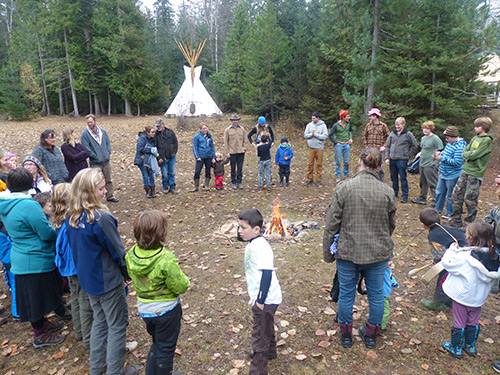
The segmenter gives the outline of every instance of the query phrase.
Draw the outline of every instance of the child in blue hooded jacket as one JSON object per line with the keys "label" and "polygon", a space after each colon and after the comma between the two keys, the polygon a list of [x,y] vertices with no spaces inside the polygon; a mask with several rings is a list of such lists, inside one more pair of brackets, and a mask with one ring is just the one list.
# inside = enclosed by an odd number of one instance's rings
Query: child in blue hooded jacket
{"label": "child in blue hooded jacket", "polygon": [[[286,136],[282,136],[280,144],[275,155],[275,162],[279,167],[280,187],[286,186],[287,187],[289,186],[290,166],[291,159],[293,158],[294,154]],[[286,182],[284,184],[284,178]]]}

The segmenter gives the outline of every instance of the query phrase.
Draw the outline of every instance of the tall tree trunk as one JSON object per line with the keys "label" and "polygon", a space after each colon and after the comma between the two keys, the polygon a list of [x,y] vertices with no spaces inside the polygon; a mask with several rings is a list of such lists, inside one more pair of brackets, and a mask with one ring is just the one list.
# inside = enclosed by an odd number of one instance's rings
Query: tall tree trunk
{"label": "tall tree trunk", "polygon": [[367,89],[367,94],[365,106],[365,115],[372,106],[373,108],[373,98],[375,91],[375,74],[377,69],[376,62],[377,55],[379,42],[380,26],[380,5],[379,0],[374,0],[374,10],[373,29],[373,33],[371,53],[371,65],[369,81],[369,85]]}
{"label": "tall tree trunk", "polygon": [[[39,60],[41,72],[43,89],[44,97],[44,108],[45,106],[47,116],[51,115],[50,107],[48,97],[46,81],[45,76],[45,72],[43,56],[43,52],[42,52],[39,34],[39,32],[37,28],[36,33],[36,34],[38,49]],[[35,23],[37,22],[35,16]]]}
{"label": "tall tree trunk", "polygon": [[[432,72],[432,82],[431,97],[430,110],[430,114],[431,118],[434,117],[435,104],[434,97],[435,93],[436,73],[434,69]],[[440,17],[440,13],[439,12],[437,16],[436,27],[436,32],[435,41],[438,42],[439,40]]]}
{"label": "tall tree trunk", "polygon": [[89,113],[94,114],[96,113],[92,110],[92,95],[90,90],[88,90],[89,107]]}
{"label": "tall tree trunk", "polygon": [[139,103],[137,106],[137,116],[140,116],[141,115],[141,111]]}
{"label": "tall tree trunk", "polygon": [[79,117],[79,112],[77,98],[74,81],[70,65],[70,60],[68,50],[68,46],[66,29],[67,28],[63,27],[64,35],[64,44],[66,56],[66,60],[69,78],[72,97],[73,104],[74,114],[75,117]]}
{"label": "tall tree trunk", "polygon": [[62,116],[65,114],[64,107],[63,89],[62,84],[62,80],[60,74],[58,77],[58,88],[59,106],[59,115]]}
{"label": "tall tree trunk", "polygon": [[101,108],[100,101],[98,96],[94,94],[94,106],[95,112],[94,112],[96,116],[101,116],[102,114]]}
{"label": "tall tree trunk", "polygon": [[112,115],[111,114],[111,96],[109,86],[107,87],[108,103],[108,116]]}
{"label": "tall tree trunk", "polygon": [[131,110],[131,104],[128,98],[129,97],[125,97],[124,99],[125,103],[125,116],[131,117],[132,115],[133,117]]}

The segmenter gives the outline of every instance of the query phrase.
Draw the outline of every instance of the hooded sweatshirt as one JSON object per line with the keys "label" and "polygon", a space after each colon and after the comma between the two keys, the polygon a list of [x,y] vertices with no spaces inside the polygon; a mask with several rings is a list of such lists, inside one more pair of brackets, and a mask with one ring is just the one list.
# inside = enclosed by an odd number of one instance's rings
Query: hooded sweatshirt
{"label": "hooded sweatshirt", "polygon": [[6,229],[12,241],[12,247],[10,256],[12,265],[11,272],[18,275],[44,273],[53,271],[56,268],[54,263],[55,251],[54,247],[56,236],[56,232],[49,224],[45,215],[39,203],[32,200],[30,194],[16,193],[12,193],[8,191],[0,193],[0,214]]}
{"label": "hooded sweatshirt", "polygon": [[[326,125],[323,120],[319,120],[316,124],[312,121],[307,124],[304,134],[304,138],[306,138],[308,147],[315,149],[324,150],[324,142],[328,136],[328,131]],[[314,130],[314,135],[312,134]]]}
{"label": "hooded sweatshirt", "polygon": [[[293,158],[294,154],[291,148],[289,143],[285,144],[287,145],[280,144],[278,148],[277,149],[275,156],[275,164],[282,165],[290,165],[291,159]],[[284,159],[285,155],[288,159],[286,160]]]}
{"label": "hooded sweatshirt", "polygon": [[179,295],[184,293],[190,285],[189,279],[182,271],[174,254],[162,247],[154,250],[144,250],[135,245],[128,252],[125,258],[127,263],[127,267],[128,273],[133,282],[137,295],[138,301],[145,303],[175,301]]}
{"label": "hooded sweatshirt", "polygon": [[491,153],[493,136],[486,134],[484,135],[478,135],[472,138],[470,142],[462,152],[462,156],[465,161],[463,169],[463,173],[479,178],[483,177],[487,167]]}

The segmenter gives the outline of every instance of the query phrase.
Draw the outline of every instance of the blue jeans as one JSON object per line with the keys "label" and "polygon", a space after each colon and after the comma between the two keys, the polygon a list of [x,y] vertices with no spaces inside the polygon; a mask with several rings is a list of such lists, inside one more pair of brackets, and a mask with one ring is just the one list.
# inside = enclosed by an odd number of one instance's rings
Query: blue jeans
{"label": "blue jeans", "polygon": [[355,301],[356,289],[360,273],[365,277],[365,281],[369,304],[369,311],[368,322],[374,325],[382,325],[384,310],[384,302],[383,287],[385,271],[389,261],[383,261],[375,263],[360,265],[349,261],[337,259],[337,267],[339,283],[338,318],[339,323],[348,324],[353,321],[353,306]]}
{"label": "blue jeans", "polygon": [[153,171],[148,169],[143,165],[140,165],[138,166],[141,172],[143,181],[143,186],[151,186],[155,185],[155,180]]}
{"label": "blue jeans", "polygon": [[458,176],[456,179],[448,180],[443,179],[439,177],[438,183],[436,189],[436,198],[435,209],[441,213],[444,207],[445,199],[446,201],[446,211],[445,215],[450,217],[453,213],[452,202],[452,196],[453,190],[458,180]]}
{"label": "blue jeans", "polygon": [[345,144],[337,143],[334,148],[335,166],[335,176],[340,179],[341,175],[341,171],[342,167],[341,163],[341,159],[343,159],[343,169],[344,177],[349,177],[349,171],[350,149],[350,144]]}
{"label": "blue jeans", "polygon": [[409,193],[409,190],[407,178],[407,170],[408,160],[406,159],[400,160],[396,160],[390,159],[390,163],[389,165],[390,169],[390,173],[393,189],[396,197],[398,196],[399,190],[399,186],[398,175],[401,182],[402,197],[408,197]]}
{"label": "blue jeans", "polygon": [[168,159],[164,161],[163,162],[160,166],[162,181],[162,186],[165,190],[166,189],[171,186],[176,186],[175,177],[176,156],[175,155],[172,159]]}

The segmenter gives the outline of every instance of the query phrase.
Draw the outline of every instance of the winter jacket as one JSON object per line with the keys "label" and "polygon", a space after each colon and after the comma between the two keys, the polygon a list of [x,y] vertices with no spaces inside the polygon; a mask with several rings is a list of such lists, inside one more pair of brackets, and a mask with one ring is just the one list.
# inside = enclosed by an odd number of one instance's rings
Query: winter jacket
{"label": "winter jacket", "polygon": [[58,232],[55,247],[56,250],[55,255],[55,264],[58,269],[60,273],[63,277],[73,276],[77,274],[76,268],[74,264],[73,258],[72,251],[67,238],[66,223],[63,223],[61,227]]}
{"label": "winter jacket", "polygon": [[[335,188],[330,205],[327,212],[323,241],[323,255],[325,262],[333,262],[335,258],[350,261],[356,264],[367,264],[389,260],[392,256],[394,246],[391,236],[396,226],[396,203],[393,189],[379,180],[377,172],[373,170],[363,169],[350,179],[340,182]],[[330,247],[333,242],[334,236],[339,233],[337,248],[338,250],[334,257],[330,252]]]}
{"label": "winter jacket", "polygon": [[391,132],[385,144],[385,159],[398,160],[407,160],[411,158],[414,154],[417,149],[418,145],[417,141],[412,133],[405,128],[400,134],[395,130]]}
{"label": "winter jacket", "polygon": [[384,298],[390,298],[392,290],[393,289],[397,289],[399,286],[396,280],[393,275],[391,268],[386,268],[385,274],[384,275],[384,279],[383,290]]}
{"label": "winter jacket", "polygon": [[188,277],[183,273],[178,264],[176,257],[169,251],[162,247],[154,250],[143,250],[136,245],[127,252],[126,259],[128,273],[133,282],[138,301],[145,303],[156,302],[173,301],[181,294],[185,293],[190,284]]}
{"label": "winter jacket", "polygon": [[465,161],[463,169],[463,173],[475,177],[482,178],[486,170],[491,153],[493,136],[486,134],[485,135],[473,137],[470,142],[465,148],[462,153],[462,156]]}
{"label": "winter jacket", "polygon": [[87,159],[89,156],[89,152],[80,143],[76,143],[74,146],[70,144],[64,144],[61,146],[61,150],[64,156],[64,161],[69,173],[67,179],[70,183],[79,171],[88,167]]}
{"label": "winter jacket", "polygon": [[464,161],[462,157],[462,152],[467,144],[462,138],[452,143],[447,143],[440,156],[439,162],[440,164],[439,166],[440,178],[444,180],[450,180],[457,179],[460,175],[462,171]]}
{"label": "winter jacket", "polygon": [[246,152],[245,143],[245,130],[242,126],[238,124],[239,125],[235,127],[231,125],[225,129],[224,134],[224,146],[226,153],[231,154],[237,154]]}
{"label": "winter jacket", "polygon": [[85,211],[80,217],[77,224],[78,228],[75,228],[69,225],[69,217],[65,221],[68,241],[72,251],[73,258],[81,286],[84,291],[91,295],[101,295],[114,289],[121,285],[124,279],[127,275],[125,259],[125,251],[119,234],[117,221],[112,214],[106,211],[96,209],[93,223],[87,223],[87,214]]}
{"label": "winter jacket", "polygon": [[353,138],[353,133],[352,126],[350,122],[347,122],[346,126],[344,127],[338,122],[333,125],[331,131],[330,129],[329,137],[332,142],[333,142],[335,146],[339,141],[342,142],[346,142]]}
{"label": "winter jacket", "polygon": [[29,194],[33,196],[38,193],[45,192],[51,192],[52,190],[52,185],[44,180],[42,175],[38,172],[36,180],[33,181],[33,188],[28,191],[28,195]]}
{"label": "winter jacket", "polygon": [[195,160],[199,158],[202,159],[215,159],[215,152],[213,140],[211,134],[207,131],[206,138],[200,130],[193,138],[192,143],[192,147]]}
{"label": "winter jacket", "polygon": [[144,160],[146,155],[152,155],[156,157],[158,153],[153,139],[148,137],[145,132],[138,132],[138,138],[136,146],[136,153],[134,159],[134,165],[140,166],[144,165]]}
{"label": "winter jacket", "polygon": [[[293,159],[294,154],[289,143],[287,143],[284,147],[281,143],[277,149],[275,156],[275,164],[280,165],[290,165],[291,161],[292,157]],[[289,159],[287,160],[284,159],[285,155]]]}
{"label": "winter jacket", "polygon": [[166,128],[162,131],[156,130],[154,138],[154,143],[158,150],[158,158],[163,160],[163,162],[174,158],[178,150],[178,141],[175,133],[172,129],[164,127]]}
{"label": "winter jacket", "polygon": [[485,222],[489,224],[494,226],[494,231],[496,242],[496,246],[497,250],[500,250],[500,206],[496,206],[491,209],[489,213],[483,220]]}
{"label": "winter jacket", "polygon": [[[308,123],[304,132],[304,136],[307,140],[307,146],[314,149],[324,150],[324,142],[328,136],[328,131],[326,125],[323,120],[319,120],[316,124],[313,122]],[[312,135],[314,131],[314,136]]]}
{"label": "winter jacket", "polygon": [[11,272],[17,275],[44,273],[49,272],[55,269],[54,259],[55,255],[54,244],[56,237],[56,232],[49,224],[38,202],[33,201],[30,195],[19,193],[12,193],[5,191],[0,194],[0,215],[7,231],[12,241],[12,246],[10,255],[12,267]]}
{"label": "winter jacket", "polygon": [[65,164],[60,150],[56,147],[53,148],[54,153],[38,145],[33,151],[33,155],[37,156],[41,161],[47,172],[48,177],[52,181],[53,185],[66,181],[68,176],[68,170]]}
{"label": "winter jacket", "polygon": [[[265,134],[269,136],[269,142],[272,144],[275,140],[273,131],[270,125],[266,123],[265,126],[264,131],[259,132],[259,126],[258,124],[248,133],[247,138],[248,139],[250,143],[254,143],[257,144],[261,143],[261,136]],[[255,134],[255,139],[253,140],[252,138]]]}
{"label": "winter jacket", "polygon": [[[466,247],[464,248],[451,248],[446,251],[442,258],[441,263],[449,274],[443,285],[443,291],[453,300],[463,305],[471,307],[481,307],[488,296],[494,281],[500,278],[500,272],[498,272],[498,260],[487,260],[488,248],[476,248]],[[495,263],[488,267],[489,271],[485,265]]]}
{"label": "winter jacket", "polygon": [[438,263],[444,254],[452,243],[458,242],[459,246],[462,247],[467,246],[465,234],[462,230],[441,225],[434,225],[429,229],[428,238],[429,245],[431,246],[431,251],[434,263]]}
{"label": "winter jacket", "polygon": [[89,163],[91,166],[94,165],[102,166],[108,164],[110,160],[111,146],[109,138],[105,130],[99,127],[99,129],[102,135],[101,144],[96,141],[90,133],[91,131],[87,126],[81,136],[81,142],[84,147],[89,153]]}
{"label": "winter jacket", "polygon": [[10,254],[12,246],[12,242],[9,236],[1,218],[0,216],[0,263],[1,263],[5,265],[11,265]]}
{"label": "winter jacket", "polygon": [[257,147],[257,154],[259,161],[264,161],[271,160],[271,143],[267,142],[268,143],[260,143]]}
{"label": "winter jacket", "polygon": [[214,169],[214,175],[217,176],[224,176],[225,172],[224,167],[225,164],[229,163],[230,159],[225,158],[224,160],[218,161],[216,159],[215,163],[212,164],[212,168]]}

